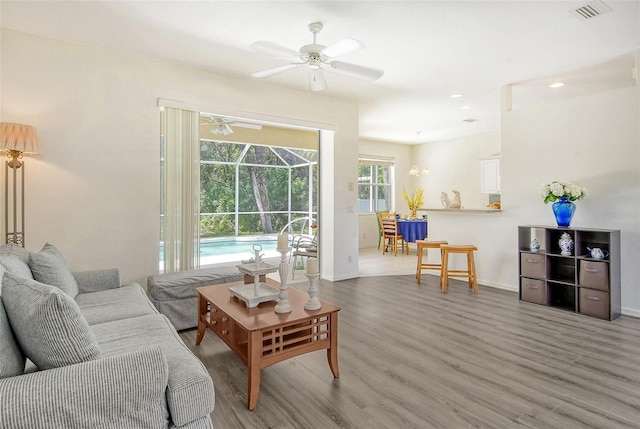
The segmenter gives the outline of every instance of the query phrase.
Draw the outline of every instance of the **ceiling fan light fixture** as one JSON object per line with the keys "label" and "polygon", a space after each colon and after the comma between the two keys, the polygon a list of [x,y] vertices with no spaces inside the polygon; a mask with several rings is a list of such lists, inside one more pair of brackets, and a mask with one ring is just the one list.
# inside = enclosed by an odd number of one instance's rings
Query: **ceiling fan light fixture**
{"label": "ceiling fan light fixture", "polygon": [[327,84],[324,76],[320,75],[323,69],[334,70],[338,73],[368,81],[375,81],[382,77],[384,71],[349,63],[333,61],[334,57],[341,55],[363,48],[363,44],[356,39],[345,38],[329,46],[318,44],[316,40],[318,33],[322,30],[323,26],[321,22],[312,22],[308,27],[313,36],[313,43],[302,46],[297,52],[291,49],[273,42],[263,41],[254,42],[250,46],[253,50],[270,56],[291,58],[291,63],[249,73],[252,78],[268,78],[297,67],[306,65],[310,70],[309,87],[311,91],[321,91],[327,89]]}
{"label": "ceiling fan light fixture", "polygon": [[309,75],[309,89],[314,92],[318,92],[323,91],[327,89],[327,83],[323,73],[321,69],[311,69]]}
{"label": "ceiling fan light fixture", "polygon": [[309,62],[309,68],[312,70],[316,70],[320,69],[321,65],[321,61],[319,55],[314,55],[310,57]]}
{"label": "ceiling fan light fixture", "polygon": [[232,129],[228,124],[224,123],[219,123],[214,127],[212,128],[211,133],[215,134],[219,134],[228,135],[233,133]]}

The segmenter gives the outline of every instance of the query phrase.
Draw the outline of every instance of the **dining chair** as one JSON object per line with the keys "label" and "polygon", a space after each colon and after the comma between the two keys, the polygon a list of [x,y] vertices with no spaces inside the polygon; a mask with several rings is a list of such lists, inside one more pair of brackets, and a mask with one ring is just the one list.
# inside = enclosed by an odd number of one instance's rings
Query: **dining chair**
{"label": "dining chair", "polygon": [[379,241],[378,242],[378,249],[380,249],[381,243],[383,236],[383,231],[381,219],[380,214],[383,213],[389,213],[389,210],[386,210],[382,211],[376,211],[376,216],[378,228]]}
{"label": "dining chair", "polygon": [[[380,218],[383,230],[383,237],[384,241],[383,246],[383,255],[385,254],[389,246],[393,246],[394,256],[397,256],[398,245],[401,245],[403,252],[405,249],[405,242],[403,237],[398,232],[398,227],[396,213],[380,213]],[[406,247],[406,252],[408,255],[408,244]]]}

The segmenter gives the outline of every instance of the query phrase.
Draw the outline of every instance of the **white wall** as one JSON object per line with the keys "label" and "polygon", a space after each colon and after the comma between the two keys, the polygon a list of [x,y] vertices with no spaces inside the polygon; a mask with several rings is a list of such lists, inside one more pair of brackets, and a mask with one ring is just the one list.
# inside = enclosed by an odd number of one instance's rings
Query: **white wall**
{"label": "white wall", "polygon": [[446,192],[451,199],[454,195],[452,190],[458,190],[461,195],[462,206],[467,209],[484,209],[489,202],[489,195],[481,193],[481,160],[500,155],[500,134],[498,130],[466,137],[423,144],[418,147],[417,154],[418,158],[428,165],[430,172],[425,176],[419,176],[419,180],[425,191],[425,208],[442,208],[441,199],[441,192]]}
{"label": "white wall", "polygon": [[[502,193],[505,225],[509,232],[507,241],[501,236],[497,241],[498,245],[517,249],[516,226],[523,224],[555,224],[550,205],[543,204],[537,192],[539,184],[556,180],[566,180],[588,188],[588,196],[577,203],[577,210],[571,226],[621,230],[622,305],[623,313],[640,316],[640,268],[638,261],[640,244],[640,87],[607,91],[550,104],[504,113],[502,117]],[[517,279],[517,255],[513,252],[511,268],[500,281],[505,283],[510,279]]]}
{"label": "white wall", "polygon": [[[59,247],[74,270],[110,267],[120,267],[123,280],[145,283],[147,276],[158,272],[159,208],[159,112],[156,104],[158,98],[180,100],[223,114],[243,112],[247,117],[281,119],[283,123],[328,124],[334,126],[335,147],[330,150],[333,175],[321,178],[321,186],[334,200],[321,201],[321,241],[328,235],[329,246],[321,247],[324,278],[337,279],[357,276],[357,213],[348,213],[348,207],[357,207],[356,193],[347,191],[347,181],[357,182],[358,109],[356,102],[340,100],[304,91],[287,89],[248,79],[235,79],[180,65],[94,47],[69,43],[3,29],[1,44],[2,121],[27,123],[36,127],[41,139],[42,155],[27,159],[26,248],[37,251],[47,240]],[[353,241],[343,240],[352,235]],[[333,241],[341,243],[334,248]]]}
{"label": "white wall", "polygon": [[[640,316],[640,267],[637,262],[640,246],[640,87],[602,92],[515,111],[503,111],[501,120],[500,143],[502,178],[502,214],[453,214],[446,212],[433,212],[429,214],[429,239],[446,239],[453,243],[478,245],[477,262],[478,276],[481,283],[514,290],[518,288],[517,226],[529,224],[556,225],[549,205],[544,204],[537,191],[539,184],[556,180],[565,180],[587,187],[589,196],[579,203],[571,226],[621,230],[622,252],[622,313]],[[455,145],[447,146],[445,141],[426,145],[427,158],[438,158],[444,166],[447,159],[461,161],[460,153],[467,140],[471,149],[480,144],[476,136],[455,141]],[[426,187],[428,199],[435,196],[431,183],[444,184],[448,174],[432,166]],[[469,200],[462,191],[463,204],[468,208]],[[482,156],[478,150],[470,149]]]}

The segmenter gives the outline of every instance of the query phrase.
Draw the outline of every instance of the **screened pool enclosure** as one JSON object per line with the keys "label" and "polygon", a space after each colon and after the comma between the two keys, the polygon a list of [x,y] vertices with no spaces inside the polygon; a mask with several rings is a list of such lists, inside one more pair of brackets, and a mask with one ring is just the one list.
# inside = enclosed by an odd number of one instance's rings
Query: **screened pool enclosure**
{"label": "screened pool enclosure", "polygon": [[200,141],[200,238],[204,239],[209,237],[277,234],[288,224],[295,219],[304,217],[315,218],[317,212],[318,150],[205,140]]}

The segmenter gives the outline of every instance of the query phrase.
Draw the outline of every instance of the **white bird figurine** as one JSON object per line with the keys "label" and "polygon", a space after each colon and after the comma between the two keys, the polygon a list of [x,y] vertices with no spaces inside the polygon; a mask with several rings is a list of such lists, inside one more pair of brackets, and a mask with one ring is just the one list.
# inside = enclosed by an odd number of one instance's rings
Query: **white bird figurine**
{"label": "white bird figurine", "polygon": [[453,190],[454,197],[451,201],[446,192],[442,192],[441,195],[441,201],[443,205],[443,207],[453,209],[458,209],[462,208],[461,201],[460,192],[456,190]]}

